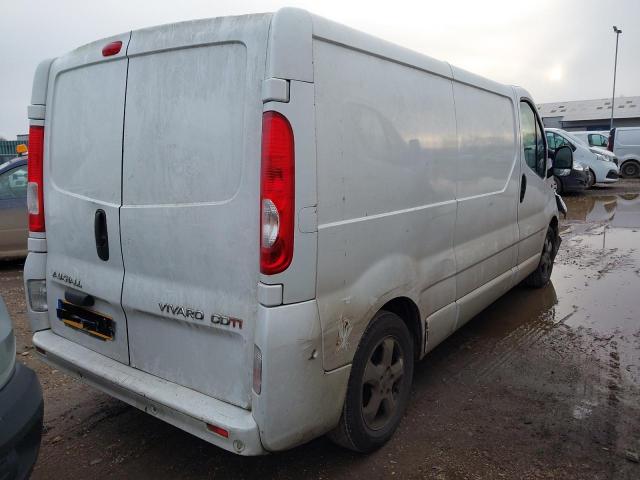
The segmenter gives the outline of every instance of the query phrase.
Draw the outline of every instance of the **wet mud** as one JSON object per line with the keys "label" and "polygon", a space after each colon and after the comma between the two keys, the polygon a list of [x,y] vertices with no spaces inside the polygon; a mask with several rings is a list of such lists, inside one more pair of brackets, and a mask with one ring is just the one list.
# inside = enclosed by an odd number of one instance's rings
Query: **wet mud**
{"label": "wet mud", "polygon": [[34,359],[27,328],[19,262],[0,264],[0,291],[13,317],[18,337],[18,359],[37,371],[45,392],[45,431],[40,457],[32,478],[382,478],[493,479],[497,478],[640,479],[640,353],[640,182],[628,182],[614,189],[595,189],[586,195],[566,197],[569,213],[561,222],[562,241],[550,284],[538,291],[518,286],[459,330],[416,366],[411,403],[396,435],[385,447],[367,456],[344,451],[322,438],[288,452],[257,458],[242,458],[225,452],[84,385]]}

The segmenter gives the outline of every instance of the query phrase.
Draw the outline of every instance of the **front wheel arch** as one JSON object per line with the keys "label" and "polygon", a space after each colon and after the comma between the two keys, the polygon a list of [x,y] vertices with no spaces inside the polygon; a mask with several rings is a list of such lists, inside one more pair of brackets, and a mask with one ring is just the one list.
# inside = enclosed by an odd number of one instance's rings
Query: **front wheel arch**
{"label": "front wheel arch", "polygon": [[592,188],[597,182],[597,178],[595,173],[591,167],[589,167],[588,170],[589,174],[589,178],[587,180],[587,188]]}
{"label": "front wheel arch", "polygon": [[560,239],[557,228],[557,219],[554,217],[548,227],[543,244],[539,262],[535,270],[524,279],[524,284],[533,288],[541,288],[547,285],[550,280],[553,268],[555,257],[559,248],[560,243]]}

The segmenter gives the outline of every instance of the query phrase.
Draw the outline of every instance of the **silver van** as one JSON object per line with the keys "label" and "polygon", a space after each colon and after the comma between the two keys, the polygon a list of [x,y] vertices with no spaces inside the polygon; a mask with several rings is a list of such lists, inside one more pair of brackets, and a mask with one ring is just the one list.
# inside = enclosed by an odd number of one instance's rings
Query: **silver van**
{"label": "silver van", "polygon": [[616,155],[619,159],[620,169],[620,173],[626,177],[640,177],[640,127],[616,127],[610,131],[608,149]]}
{"label": "silver van", "polygon": [[[536,288],[548,282],[558,246],[558,201],[549,184],[551,173],[543,127],[531,96],[521,88],[502,85],[297,9],[281,9],[277,13],[200,20],[133,31],[101,40],[40,64],[35,75],[30,116],[29,202],[30,222],[29,254],[25,267],[25,286],[34,344],[43,360],[122,400],[233,453],[253,455],[287,449],[329,432],[337,442],[357,451],[369,451],[385,443],[395,431],[408,402],[414,363],[479,312],[522,280]],[[555,167],[572,168],[572,151],[566,146],[555,151]]]}

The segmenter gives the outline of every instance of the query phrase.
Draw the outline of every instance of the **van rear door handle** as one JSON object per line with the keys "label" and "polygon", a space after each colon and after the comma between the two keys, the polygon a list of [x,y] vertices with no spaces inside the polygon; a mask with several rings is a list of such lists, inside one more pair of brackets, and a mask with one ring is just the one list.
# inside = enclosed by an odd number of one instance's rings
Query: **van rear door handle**
{"label": "van rear door handle", "polygon": [[109,253],[108,236],[106,215],[105,210],[99,209],[95,211],[94,228],[96,247],[97,255],[101,260],[106,261],[109,259]]}
{"label": "van rear door handle", "polygon": [[522,174],[521,182],[520,197],[520,203],[522,203],[524,199],[525,196],[527,183],[526,176],[525,174]]}

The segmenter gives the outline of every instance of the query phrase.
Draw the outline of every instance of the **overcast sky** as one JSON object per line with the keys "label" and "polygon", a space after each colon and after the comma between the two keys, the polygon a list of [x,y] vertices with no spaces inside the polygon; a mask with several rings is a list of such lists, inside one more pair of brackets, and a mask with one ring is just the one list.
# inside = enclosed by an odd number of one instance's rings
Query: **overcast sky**
{"label": "overcast sky", "polygon": [[191,19],[276,10],[283,6],[297,6],[504,83],[517,84],[527,88],[538,102],[603,98],[611,95],[615,35],[612,31],[612,24],[622,28],[618,61],[617,95],[640,95],[640,0],[540,0],[530,1],[494,0],[472,1],[438,0],[405,1],[291,0],[210,0],[4,0],[0,9],[0,135],[10,138],[27,131],[26,107],[29,102],[34,70],[41,59],[57,56],[78,46],[106,36],[142,27]]}

